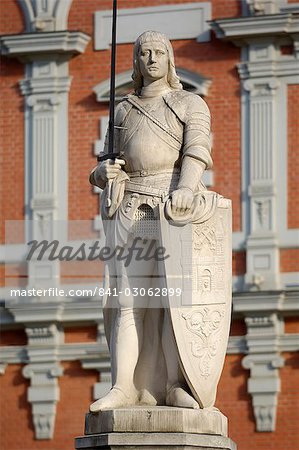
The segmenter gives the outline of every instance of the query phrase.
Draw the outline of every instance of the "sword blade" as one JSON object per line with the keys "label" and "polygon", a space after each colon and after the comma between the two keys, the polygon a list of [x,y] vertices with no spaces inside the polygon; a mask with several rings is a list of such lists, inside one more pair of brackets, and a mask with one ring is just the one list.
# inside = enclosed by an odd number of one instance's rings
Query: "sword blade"
{"label": "sword blade", "polygon": [[115,79],[116,57],[116,32],[117,10],[117,0],[113,0],[113,4],[112,27],[112,32],[111,55],[111,62],[110,85],[110,93],[109,116],[109,136],[108,153],[114,153],[114,125],[115,103]]}

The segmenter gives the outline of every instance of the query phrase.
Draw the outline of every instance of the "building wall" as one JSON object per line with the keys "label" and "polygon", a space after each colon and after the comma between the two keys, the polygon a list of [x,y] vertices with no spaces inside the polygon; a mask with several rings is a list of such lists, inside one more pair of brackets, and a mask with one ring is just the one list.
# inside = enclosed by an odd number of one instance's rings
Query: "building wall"
{"label": "building wall", "polygon": [[298,228],[299,224],[299,196],[298,189],[299,170],[298,157],[299,137],[295,130],[298,129],[299,123],[299,85],[292,85],[288,87],[288,181],[288,228]]}
{"label": "building wall", "polygon": [[[242,281],[247,272],[246,241],[242,245],[233,247],[233,273],[242,283],[235,289],[233,321],[229,349],[219,386],[216,406],[229,418],[230,437],[238,443],[238,449],[279,450],[295,449],[299,439],[298,428],[299,395],[296,383],[298,368],[299,330],[295,291],[298,287],[291,281],[292,287],[282,286],[281,290],[261,292],[256,285],[251,292]],[[73,437],[83,434],[84,416],[94,398],[93,389],[107,374],[97,367],[96,356],[93,366],[82,349],[90,345],[96,347],[103,344],[103,332],[98,303],[91,305],[84,299],[74,304],[74,310],[57,314],[55,321],[63,340],[56,347],[75,355],[72,360],[60,359],[58,363],[63,370],[55,385],[59,392],[59,400],[56,405],[54,435],[52,439],[37,440],[33,421],[32,406],[27,397],[28,390],[34,381],[24,377],[24,370],[30,363],[30,326],[34,323],[37,329],[49,326],[45,314],[38,323],[35,312],[19,315],[19,310],[10,307],[7,290],[3,289],[2,296],[7,303],[7,311],[2,307],[3,317],[1,344],[4,356],[1,361],[0,392],[2,402],[0,447],[6,450],[62,450],[73,447]],[[210,78],[211,83],[206,99],[212,114],[214,177],[213,189],[233,200],[233,229],[236,235],[245,233],[244,196],[242,181],[242,169],[246,163],[242,155],[242,123],[241,84],[237,66],[243,58],[241,48],[228,41],[219,40],[212,32],[210,41],[198,43],[191,39],[173,41],[177,66]],[[104,138],[100,133],[100,118],[108,115],[107,104],[98,103],[93,89],[97,84],[109,78],[110,68],[110,50],[94,51],[94,11],[110,9],[111,0],[73,0],[68,17],[68,30],[81,30],[92,37],[84,52],[69,60],[69,73],[72,78],[68,99],[68,155],[69,161],[68,186],[68,220],[93,220],[98,213],[99,199],[88,182],[89,172],[95,164],[94,145],[96,140]],[[21,221],[24,217],[24,98],[20,93],[18,82],[25,77],[24,64],[17,59],[1,56],[1,92],[2,96],[1,121],[2,172],[1,189],[1,218]],[[262,327],[263,322],[271,326],[271,320],[285,324],[270,334],[270,353],[281,356],[285,363],[277,372],[266,375],[281,379],[281,392],[272,393],[278,402],[275,430],[270,432],[257,432],[257,415],[253,407],[247,384],[254,376],[249,368],[244,368],[244,354],[260,353],[252,348],[250,323],[248,319],[257,318],[261,325],[254,335],[263,344],[269,337]],[[298,193],[298,84],[291,84],[287,88],[288,102],[288,229],[298,229],[299,206]],[[5,0],[5,13],[0,16],[1,33],[5,35],[23,33],[24,27],[21,10],[16,0]],[[241,2],[237,0],[212,0],[212,19],[238,17],[242,14]],[[298,242],[291,246],[279,249],[280,272],[287,275],[298,272]],[[192,3],[194,0],[119,0],[119,8],[128,8]],[[117,74],[132,68],[132,44],[120,44],[117,55]],[[75,283],[74,279],[67,279],[67,268],[62,268],[62,282]],[[0,272],[2,277],[1,286],[5,285],[4,261],[1,259]],[[1,220],[1,244],[5,243],[5,222]],[[24,241],[21,232],[16,243]],[[38,302],[36,308],[44,309]]]}
{"label": "building wall", "polygon": [[[297,357],[293,354],[283,354],[285,361],[285,367],[281,369],[281,392],[278,397],[279,405],[277,412],[277,426],[275,431],[270,434],[266,432],[257,433],[255,430],[254,417],[250,396],[247,391],[248,373],[245,373],[241,363],[242,356],[238,355],[231,355],[227,356],[223,372],[218,389],[218,397],[216,405],[229,419],[229,433],[231,437],[238,445],[238,450],[247,450],[251,449],[258,450],[274,450],[295,449],[299,438],[299,433],[297,425],[299,417],[298,410],[298,405],[299,399],[296,387],[296,368],[298,369],[299,362]],[[290,409],[295,412],[293,417],[289,414]]]}
{"label": "building wall", "polygon": [[[30,411],[31,407],[26,398],[26,393],[29,383],[22,377],[22,366],[18,364],[10,365],[5,374],[0,380],[0,390],[2,402],[1,417],[1,448],[9,450],[38,450],[42,449],[52,450],[54,444],[56,449],[73,448],[73,442],[74,436],[83,435],[84,416],[92,399],[92,387],[97,378],[96,371],[83,369],[78,362],[63,362],[64,374],[59,382],[60,388],[60,399],[57,409],[54,438],[48,441],[35,441]],[[293,353],[283,354],[285,361],[285,367],[281,369],[281,392],[279,396],[279,404],[276,430],[270,434],[266,432],[258,434],[255,430],[255,425],[250,396],[247,391],[248,372],[243,369],[241,361],[242,355],[227,355],[224,368],[218,388],[216,405],[229,419],[229,435],[238,445],[238,450],[247,450],[250,441],[250,449],[263,450],[295,450],[299,438],[298,423],[299,416],[298,411],[299,398],[297,386],[297,373],[299,366],[298,357]],[[13,416],[14,427],[8,426]],[[18,429],[18,434],[12,431]]]}

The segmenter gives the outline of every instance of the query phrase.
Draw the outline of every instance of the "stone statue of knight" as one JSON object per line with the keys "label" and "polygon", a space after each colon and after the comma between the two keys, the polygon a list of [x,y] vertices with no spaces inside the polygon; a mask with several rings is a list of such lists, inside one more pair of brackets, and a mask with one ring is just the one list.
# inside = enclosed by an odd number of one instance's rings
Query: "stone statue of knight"
{"label": "stone statue of knight", "polygon": [[[228,338],[231,304],[231,202],[213,192],[207,191],[201,180],[203,170],[213,167],[210,152],[210,114],[206,103],[198,96],[183,90],[175,71],[173,49],[167,37],[157,32],[145,32],[137,40],[134,47],[134,76],[135,92],[124,98],[117,106],[115,116],[115,149],[120,155],[119,160],[102,162],[91,172],[90,181],[104,190],[101,196],[101,211],[105,229],[107,245],[112,249],[117,247],[129,250],[138,238],[144,249],[163,247],[166,252],[163,259],[133,257],[129,264],[116,257],[106,263],[105,288],[114,294],[104,297],[104,320],[107,339],[111,355],[112,377],[112,389],[105,397],[94,402],[89,409],[94,412],[107,408],[117,408],[130,405],[164,405],[192,408],[210,407],[214,405],[217,386],[223,365]],[[111,179],[111,206],[107,207],[106,198],[108,194],[107,183]]]}

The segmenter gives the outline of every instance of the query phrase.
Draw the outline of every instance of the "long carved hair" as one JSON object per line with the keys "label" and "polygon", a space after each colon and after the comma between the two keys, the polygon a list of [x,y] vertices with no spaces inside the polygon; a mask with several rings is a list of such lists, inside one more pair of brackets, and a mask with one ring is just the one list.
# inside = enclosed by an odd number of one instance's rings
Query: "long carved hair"
{"label": "long carved hair", "polygon": [[139,63],[138,59],[141,45],[147,42],[162,42],[165,46],[168,54],[169,62],[169,66],[167,80],[170,87],[175,90],[182,90],[182,85],[178,76],[175,69],[173,48],[168,38],[163,34],[159,32],[153,31],[146,31],[139,36],[136,41],[134,45],[133,56],[133,71],[132,78],[134,82],[134,89],[136,94],[139,95],[143,86],[143,77],[140,70]]}

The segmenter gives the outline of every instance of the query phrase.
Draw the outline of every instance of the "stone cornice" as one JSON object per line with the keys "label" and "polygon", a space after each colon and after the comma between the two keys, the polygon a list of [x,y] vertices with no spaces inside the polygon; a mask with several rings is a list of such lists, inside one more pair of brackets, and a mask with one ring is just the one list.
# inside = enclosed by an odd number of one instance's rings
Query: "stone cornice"
{"label": "stone cornice", "polygon": [[248,62],[248,61],[239,63],[238,68],[239,74],[241,79],[253,78],[270,77],[294,77],[295,82],[295,77],[299,75],[299,68],[298,59],[290,57],[286,57],[277,61],[273,61]]}
{"label": "stone cornice", "polygon": [[[39,301],[27,302],[10,301],[6,303],[6,308],[3,310],[9,311],[13,318],[13,323],[18,324],[27,323],[38,324],[44,322],[86,322],[93,323],[101,319],[101,301],[98,299],[89,300],[87,297],[80,300],[74,301],[61,302],[61,299],[57,299],[50,302],[39,303]],[[8,318],[7,314],[4,314],[5,323],[8,324]],[[0,322],[2,322],[2,312],[0,315]]]}
{"label": "stone cornice", "polygon": [[21,93],[26,96],[33,94],[43,94],[51,92],[68,92],[70,88],[71,82],[71,77],[51,77],[47,78],[27,78],[20,81]]}
{"label": "stone cornice", "polygon": [[4,35],[0,37],[0,53],[9,57],[16,57],[25,62],[37,59],[40,56],[52,54],[59,55],[64,55],[70,57],[76,54],[83,53],[87,45],[90,40],[90,36],[80,31],[60,31],[56,32],[32,33],[27,33],[15,35]]}
{"label": "stone cornice", "polygon": [[[2,326],[10,327],[14,324],[33,323],[39,323],[52,321],[63,323],[78,322],[93,323],[98,322],[102,318],[100,298],[82,298],[80,299],[69,299],[64,302],[58,299],[48,302],[41,303],[37,301],[28,302],[15,299],[6,302],[6,307],[0,310],[0,321]],[[282,316],[299,315],[299,290],[292,291],[263,291],[241,292],[235,293],[233,299],[233,316],[236,318],[245,316],[254,313],[269,313],[275,311],[279,312]],[[83,285],[87,289],[92,289],[93,285]]]}
{"label": "stone cornice", "polygon": [[[92,368],[103,369],[103,366],[107,371],[110,367],[109,362],[110,358],[107,344],[101,344],[97,342],[88,342],[84,343],[75,343],[61,344],[57,346],[56,351],[57,360],[61,362],[64,361],[73,361],[80,360],[84,368],[88,369]],[[28,355],[29,346],[19,346],[12,345],[8,346],[4,346],[0,348],[0,363],[7,364],[21,363],[26,364],[30,361]],[[279,352],[294,352],[299,350],[299,334],[284,334],[278,337],[276,346]],[[227,353],[230,354],[248,353],[248,349],[246,341],[246,336],[233,336],[229,338]]]}
{"label": "stone cornice", "polygon": [[[299,334],[283,334],[277,338],[276,346],[276,351],[281,352],[295,352],[299,350]],[[249,353],[246,336],[231,336],[229,339],[227,351],[228,354],[238,354],[240,353],[245,354]],[[260,351],[267,352],[266,346],[260,346]]]}
{"label": "stone cornice", "polygon": [[235,315],[240,315],[244,316],[248,313],[258,312],[256,313],[276,311],[283,313],[283,315],[299,315],[299,293],[298,289],[293,291],[257,291],[238,293],[235,294],[233,300],[233,311]]}
{"label": "stone cornice", "polygon": [[208,22],[219,39],[232,41],[236,44],[241,45],[248,42],[251,38],[256,38],[276,36],[287,36],[299,33],[299,15],[291,13],[285,13],[281,14],[275,14],[250,17],[244,17],[221,19],[210,21]]}

